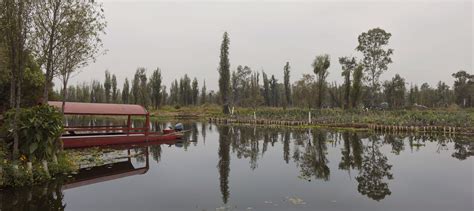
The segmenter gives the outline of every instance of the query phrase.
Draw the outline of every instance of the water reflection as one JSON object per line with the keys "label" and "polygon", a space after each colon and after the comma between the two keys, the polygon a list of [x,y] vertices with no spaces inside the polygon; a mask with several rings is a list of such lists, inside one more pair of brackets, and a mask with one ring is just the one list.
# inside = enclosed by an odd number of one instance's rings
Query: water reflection
{"label": "water reflection", "polygon": [[361,168],[362,164],[362,153],[363,151],[362,142],[359,135],[356,133],[351,133],[347,131],[343,132],[342,131],[343,144],[343,148],[341,149],[341,153],[342,155],[341,160],[339,164],[339,169],[343,170],[347,170],[350,174],[350,169],[355,169],[359,170]]}
{"label": "water reflection", "polygon": [[306,142],[306,146],[302,145],[297,145],[304,148],[304,152],[298,160],[297,164],[300,168],[300,178],[310,181],[313,177],[316,179],[321,179],[325,181],[329,180],[330,173],[330,169],[327,165],[329,161],[326,157],[327,145],[326,147],[327,139],[327,132],[323,130],[310,130],[311,137]]}
{"label": "water reflection", "polygon": [[[64,210],[67,205],[64,201],[64,190],[89,185],[140,175],[154,177],[149,169],[160,168],[164,154],[170,147],[177,149],[172,153],[191,153],[193,146],[215,155],[212,166],[218,170],[204,174],[215,175],[218,181],[214,183],[219,192],[220,202],[227,205],[232,203],[232,198],[238,198],[240,187],[230,187],[231,173],[238,175],[242,170],[241,166],[232,166],[243,160],[245,168],[253,173],[260,167],[259,163],[269,155],[272,160],[265,160],[277,166],[286,165],[292,168],[286,167],[297,175],[293,178],[285,178],[289,181],[294,180],[307,184],[322,183],[335,185],[341,180],[336,176],[344,173],[357,188],[352,188],[357,194],[378,202],[392,196],[393,182],[400,175],[393,172],[394,166],[403,165],[392,160],[397,156],[407,156],[404,150],[415,154],[425,148],[434,149],[431,153],[447,153],[450,159],[467,160],[474,155],[474,141],[472,137],[419,134],[376,134],[346,131],[342,132],[320,129],[263,128],[264,127],[218,125],[190,122],[185,124],[185,128],[191,129],[183,141],[149,145],[131,146],[124,146],[118,149],[122,154],[102,165],[94,166],[86,166],[71,178],[59,178],[55,181],[44,185],[29,188],[13,190],[4,190],[0,192],[0,210]],[[175,123],[153,122],[151,127],[159,131]],[[200,181],[195,181],[188,186],[192,189]],[[202,168],[194,168],[193,171],[200,172]],[[231,167],[239,169],[231,172]],[[99,124],[110,124],[105,121]],[[272,183],[275,187],[281,184]],[[272,153],[277,155],[276,161]],[[268,193],[258,192],[263,195]]]}
{"label": "water reflection", "polygon": [[222,196],[222,200],[224,204],[227,204],[229,196],[229,185],[230,159],[230,146],[231,140],[236,140],[231,137],[231,128],[227,126],[218,127],[219,137],[219,148],[218,153],[219,157],[218,166],[220,188]]}
{"label": "water reflection", "polygon": [[389,172],[393,165],[388,164],[388,160],[386,156],[380,152],[380,148],[381,144],[380,140],[377,136],[373,135],[369,137],[369,143],[364,149],[364,153],[362,162],[362,166],[360,170],[359,174],[356,178],[358,184],[357,188],[360,193],[378,201],[384,199],[386,196],[392,194],[386,181],[387,180],[393,179],[393,175]]}

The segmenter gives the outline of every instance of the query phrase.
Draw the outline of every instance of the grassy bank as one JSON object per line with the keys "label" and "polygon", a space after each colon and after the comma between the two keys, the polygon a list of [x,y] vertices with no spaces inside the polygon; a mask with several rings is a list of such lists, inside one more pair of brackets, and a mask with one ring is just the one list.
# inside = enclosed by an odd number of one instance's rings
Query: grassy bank
{"label": "grassy bank", "polygon": [[223,114],[220,106],[214,105],[207,105],[203,106],[183,107],[178,108],[167,106],[152,111],[152,116],[163,119],[190,118],[206,118],[213,117],[239,119],[248,119],[250,120],[254,118],[254,112],[257,119],[262,120],[297,121],[308,121],[308,115],[311,111],[311,122],[318,124],[377,124],[407,126],[439,126],[462,127],[474,128],[474,109],[461,109],[457,108],[445,109],[405,110],[366,111],[360,110],[324,109],[314,109],[290,108],[286,109],[280,108],[264,107],[260,107],[256,109],[248,108],[235,108],[233,116],[227,116]]}

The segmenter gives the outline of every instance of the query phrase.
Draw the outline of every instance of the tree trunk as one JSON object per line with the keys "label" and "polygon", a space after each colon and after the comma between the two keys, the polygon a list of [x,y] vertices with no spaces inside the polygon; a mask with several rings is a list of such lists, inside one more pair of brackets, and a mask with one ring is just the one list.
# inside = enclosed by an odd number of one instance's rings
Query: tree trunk
{"label": "tree trunk", "polygon": [[67,83],[64,83],[63,92],[62,101],[62,105],[61,112],[64,116],[65,105],[67,93],[67,90],[66,85]]}
{"label": "tree trunk", "polygon": [[46,59],[47,61],[46,68],[45,83],[43,93],[43,104],[47,104],[48,103],[49,93],[49,89],[51,85],[54,74],[53,67],[53,50],[54,42],[56,35],[57,24],[58,20],[57,20],[60,3],[57,2],[57,3],[54,8],[52,23],[51,28],[51,33],[49,37],[48,46],[48,50]]}

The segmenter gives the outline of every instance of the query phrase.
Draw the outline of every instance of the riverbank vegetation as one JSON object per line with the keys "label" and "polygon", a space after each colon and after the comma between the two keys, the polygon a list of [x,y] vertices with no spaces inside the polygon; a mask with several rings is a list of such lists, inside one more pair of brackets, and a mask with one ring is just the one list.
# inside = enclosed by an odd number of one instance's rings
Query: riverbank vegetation
{"label": "riverbank vegetation", "polygon": [[[17,127],[15,128],[11,123],[15,117],[15,110],[10,111],[5,114],[5,122],[2,126],[0,134],[2,138],[0,152],[2,162],[0,165],[0,186],[4,187],[30,185],[46,181],[58,174],[67,174],[77,169],[73,159],[68,156],[61,148],[61,144],[58,140],[63,132],[62,114],[53,107],[46,105],[42,105],[29,108],[22,108],[18,114]],[[12,134],[18,134],[20,142],[15,142]]]}
{"label": "riverbank vegetation", "polygon": [[101,53],[102,41],[100,37],[103,33],[106,25],[101,4],[94,1],[83,1],[79,0],[67,1],[58,0],[52,1],[25,1],[5,0],[0,2],[0,126],[2,130],[0,134],[0,187],[30,185],[48,180],[59,174],[67,174],[75,169],[73,158],[63,151],[61,142],[59,138],[63,132],[63,115],[54,108],[47,105],[48,100],[53,96],[53,79],[56,77],[61,80],[61,86],[67,87],[68,81],[72,74],[92,61]]}

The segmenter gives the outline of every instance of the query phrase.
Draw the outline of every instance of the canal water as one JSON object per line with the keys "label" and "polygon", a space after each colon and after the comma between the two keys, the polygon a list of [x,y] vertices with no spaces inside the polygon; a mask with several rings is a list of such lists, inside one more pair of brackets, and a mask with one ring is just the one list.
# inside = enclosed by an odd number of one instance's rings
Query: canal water
{"label": "canal water", "polygon": [[[1,210],[197,210],[355,210],[366,211],[370,210],[467,211],[473,210],[474,141],[472,137],[436,135],[390,134],[338,131],[323,129],[298,129],[218,125],[198,122],[185,124],[185,128],[192,130],[183,141],[149,145],[125,146],[103,152],[106,162],[95,165],[84,165],[74,177],[60,178],[46,185],[23,189],[1,191]],[[158,130],[171,124],[153,123],[154,128]]]}

